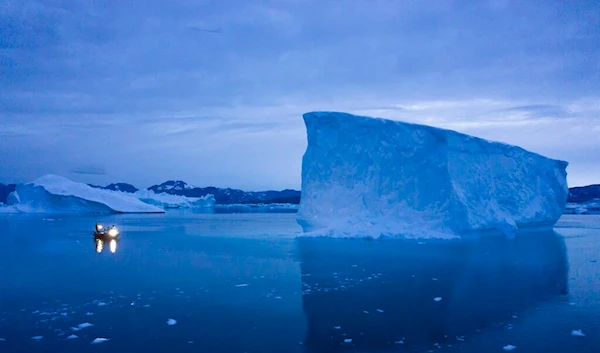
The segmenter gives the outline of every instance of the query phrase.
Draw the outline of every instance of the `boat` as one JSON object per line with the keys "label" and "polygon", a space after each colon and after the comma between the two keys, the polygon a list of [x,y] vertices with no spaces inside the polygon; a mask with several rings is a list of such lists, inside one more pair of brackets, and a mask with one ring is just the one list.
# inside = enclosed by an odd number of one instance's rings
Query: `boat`
{"label": "boat", "polygon": [[113,225],[109,227],[105,228],[104,226],[100,224],[96,224],[95,230],[94,233],[94,237],[98,238],[111,239],[117,239],[120,235],[120,231]]}

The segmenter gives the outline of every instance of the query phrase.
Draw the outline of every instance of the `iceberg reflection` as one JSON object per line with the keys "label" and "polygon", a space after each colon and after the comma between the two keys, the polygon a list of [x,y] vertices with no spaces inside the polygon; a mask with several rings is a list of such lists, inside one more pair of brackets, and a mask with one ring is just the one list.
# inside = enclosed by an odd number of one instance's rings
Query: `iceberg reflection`
{"label": "iceberg reflection", "polygon": [[549,297],[567,294],[567,280],[568,264],[564,240],[554,232],[524,234],[512,239],[501,237],[484,237],[477,239],[442,241],[375,240],[298,237],[297,243],[301,265],[303,293],[303,307],[308,325],[304,347],[309,352],[325,352],[375,350],[385,350],[400,345],[405,349],[431,349],[449,344],[459,345],[463,336],[473,336],[486,327],[506,327],[507,322]]}

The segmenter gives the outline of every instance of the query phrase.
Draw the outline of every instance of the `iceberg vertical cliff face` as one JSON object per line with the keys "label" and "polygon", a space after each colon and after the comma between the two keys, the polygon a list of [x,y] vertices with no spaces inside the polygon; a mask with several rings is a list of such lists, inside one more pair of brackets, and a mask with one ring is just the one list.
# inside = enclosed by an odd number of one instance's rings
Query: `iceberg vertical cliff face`
{"label": "iceberg vertical cliff face", "polygon": [[550,159],[514,146],[488,141],[456,132],[427,126],[332,112],[312,112],[304,115],[308,138],[308,146],[302,161],[302,196],[297,219],[305,231],[332,235],[430,237],[450,237],[475,231],[500,231],[505,233],[530,226],[550,228],[558,219],[564,210],[568,193],[566,178],[567,162]]}

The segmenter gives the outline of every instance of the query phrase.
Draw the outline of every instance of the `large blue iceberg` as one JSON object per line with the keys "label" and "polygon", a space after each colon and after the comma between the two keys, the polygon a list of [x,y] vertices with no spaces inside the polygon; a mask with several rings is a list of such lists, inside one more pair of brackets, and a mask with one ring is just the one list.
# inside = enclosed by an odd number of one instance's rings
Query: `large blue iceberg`
{"label": "large blue iceberg", "polygon": [[512,234],[518,229],[550,228],[556,223],[565,208],[568,192],[566,177],[567,162],[547,158],[515,146],[485,140],[449,130],[420,125],[334,112],[310,112],[303,116],[307,128],[308,144],[302,163],[302,196],[297,219],[306,234],[340,236],[368,236],[433,237],[446,238],[475,233],[495,233]]}

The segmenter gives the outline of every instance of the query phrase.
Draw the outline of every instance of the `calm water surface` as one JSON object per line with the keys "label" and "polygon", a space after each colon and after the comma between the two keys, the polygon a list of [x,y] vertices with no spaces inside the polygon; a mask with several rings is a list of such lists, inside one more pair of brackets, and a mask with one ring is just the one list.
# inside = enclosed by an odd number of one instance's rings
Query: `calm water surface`
{"label": "calm water surface", "polygon": [[[214,215],[171,212],[164,215],[66,216],[0,215],[0,226],[3,231],[0,252],[0,352],[388,352],[503,352],[506,345],[516,346],[515,352],[600,352],[600,216],[563,216],[554,232],[529,234],[512,239],[491,238],[453,241],[421,241],[300,238],[294,214],[220,214]],[[96,243],[91,235],[95,222],[117,225],[122,231],[122,238],[116,243]],[[99,337],[108,339],[100,344],[90,343]],[[573,335],[572,330],[581,330],[584,336]]]}

